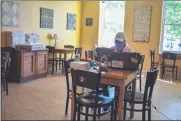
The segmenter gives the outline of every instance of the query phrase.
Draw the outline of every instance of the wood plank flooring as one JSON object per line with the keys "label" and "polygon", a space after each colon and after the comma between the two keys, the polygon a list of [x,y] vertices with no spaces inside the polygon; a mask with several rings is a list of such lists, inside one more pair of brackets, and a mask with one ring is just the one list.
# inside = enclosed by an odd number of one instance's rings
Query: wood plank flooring
{"label": "wood plank flooring", "polygon": [[[70,119],[70,105],[69,107],[69,111],[68,116],[65,116],[64,114],[66,98],[66,86],[65,77],[61,75],[52,75],[54,76],[49,75],[47,78],[43,78],[20,84],[18,83],[10,83],[9,86],[9,94],[7,97],[3,91],[2,96],[2,120],[66,120]],[[177,80],[175,84],[171,83],[163,82],[158,80],[155,87],[153,94],[153,103],[157,108],[157,109],[163,113],[168,117],[174,120],[178,120],[179,118],[181,121],[181,83]],[[152,120],[167,120],[164,116],[157,112],[152,108]],[[135,113],[135,117],[132,119],[136,120],[140,120],[141,118],[141,113]],[[106,116],[101,119],[110,119],[108,118],[110,117]],[[139,89],[138,86],[140,84],[137,84],[137,89]],[[128,114],[127,118],[129,117],[129,113],[126,114]],[[143,83],[145,83],[144,80]]]}

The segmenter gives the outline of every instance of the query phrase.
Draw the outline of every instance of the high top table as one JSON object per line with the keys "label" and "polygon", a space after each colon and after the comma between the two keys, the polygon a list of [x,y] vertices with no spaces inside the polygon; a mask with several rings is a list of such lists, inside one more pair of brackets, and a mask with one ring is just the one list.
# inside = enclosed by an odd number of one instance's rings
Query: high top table
{"label": "high top table", "polygon": [[[99,83],[103,84],[119,87],[119,99],[118,114],[118,118],[116,119],[121,120],[123,119],[123,103],[125,87],[128,83],[133,82],[133,88],[132,86],[133,92],[137,91],[136,90],[136,83],[137,71],[130,71],[114,69],[109,69],[108,72],[102,72],[101,78],[101,82]],[[73,121],[74,107],[74,96],[73,94],[75,93],[72,93],[71,108],[71,118]],[[134,112],[132,110],[130,113],[131,118],[135,117],[134,116]],[[131,104],[131,108],[134,108],[134,104]],[[97,70],[90,69],[90,71],[95,71]],[[133,93],[133,98],[134,96],[134,95]]]}
{"label": "high top table", "polygon": [[60,58],[62,53],[63,55],[64,53],[64,60],[67,60],[67,56],[68,54],[72,54],[76,51],[74,49],[66,48],[61,49],[55,48],[55,53],[61,54],[59,56]]}

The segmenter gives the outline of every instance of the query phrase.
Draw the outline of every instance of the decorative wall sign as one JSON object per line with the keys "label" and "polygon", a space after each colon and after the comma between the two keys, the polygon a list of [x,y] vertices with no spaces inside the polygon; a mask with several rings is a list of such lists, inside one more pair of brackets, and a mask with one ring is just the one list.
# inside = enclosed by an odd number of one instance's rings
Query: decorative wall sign
{"label": "decorative wall sign", "polygon": [[138,42],[149,42],[150,36],[150,30],[151,20],[152,10],[152,6],[135,6],[134,9],[134,20],[133,35],[133,41]]}
{"label": "decorative wall sign", "polygon": [[40,28],[53,28],[53,22],[54,14],[54,10],[50,9],[42,8],[40,8]]}
{"label": "decorative wall sign", "polygon": [[1,11],[2,9],[1,21],[3,26],[19,26],[20,22],[20,8],[19,4],[14,2],[8,1],[2,1],[2,7]]}
{"label": "decorative wall sign", "polygon": [[93,22],[93,18],[86,18],[86,26],[92,26]]}
{"label": "decorative wall sign", "polygon": [[76,30],[76,14],[67,13],[67,30]]}

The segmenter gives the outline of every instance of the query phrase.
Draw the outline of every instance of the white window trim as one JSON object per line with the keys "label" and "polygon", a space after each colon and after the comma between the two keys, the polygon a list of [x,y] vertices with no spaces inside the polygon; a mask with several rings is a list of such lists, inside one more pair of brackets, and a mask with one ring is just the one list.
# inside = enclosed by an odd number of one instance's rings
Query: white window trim
{"label": "white window trim", "polygon": [[165,21],[166,9],[166,7],[165,9],[166,5],[165,1],[163,1],[162,8],[162,12],[161,25],[160,39],[159,52],[159,54],[162,54],[164,52],[170,52],[181,53],[181,51],[177,52],[179,51],[163,51],[163,47],[164,35],[164,29],[165,23],[164,25]]}
{"label": "white window trim", "polygon": [[161,22],[161,26],[160,39],[159,53],[160,55],[163,51],[163,45],[164,33],[164,29],[165,17],[165,13],[166,13],[165,9],[166,5],[165,7],[165,3],[163,0],[162,9],[162,14],[161,18],[162,16]]}

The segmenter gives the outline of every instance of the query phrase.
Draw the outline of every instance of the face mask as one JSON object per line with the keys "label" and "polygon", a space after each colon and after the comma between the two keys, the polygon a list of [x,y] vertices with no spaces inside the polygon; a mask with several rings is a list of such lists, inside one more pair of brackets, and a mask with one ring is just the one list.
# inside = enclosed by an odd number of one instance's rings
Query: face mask
{"label": "face mask", "polygon": [[119,51],[123,50],[125,46],[125,44],[124,43],[118,40],[115,40],[115,45],[118,50]]}

